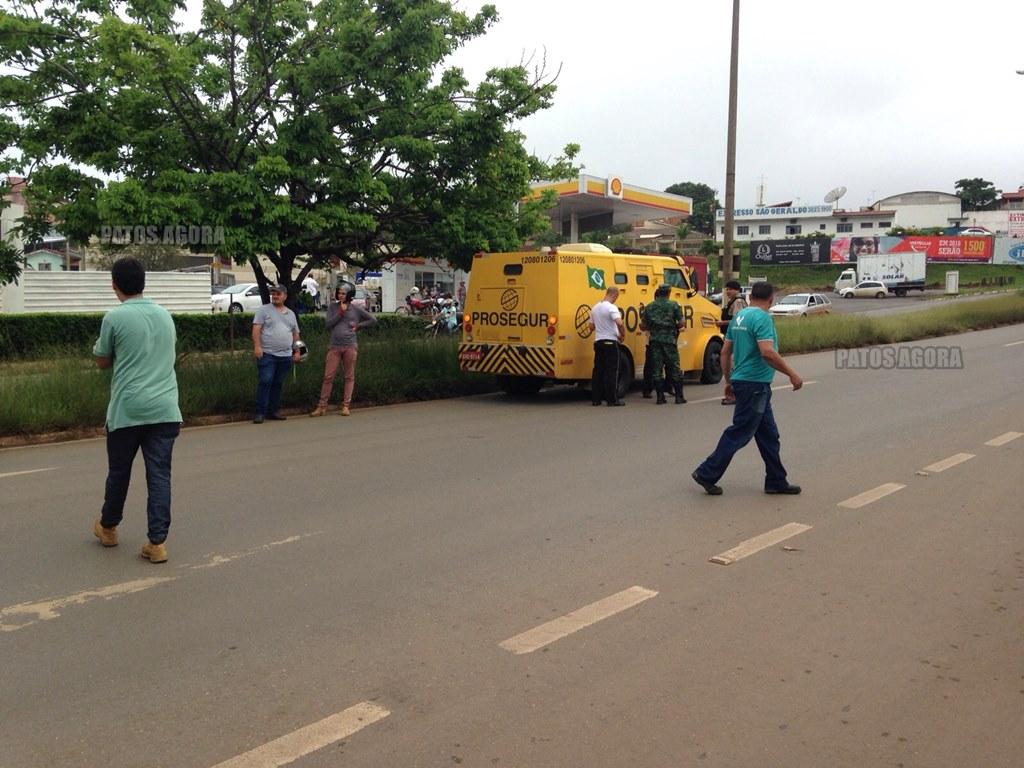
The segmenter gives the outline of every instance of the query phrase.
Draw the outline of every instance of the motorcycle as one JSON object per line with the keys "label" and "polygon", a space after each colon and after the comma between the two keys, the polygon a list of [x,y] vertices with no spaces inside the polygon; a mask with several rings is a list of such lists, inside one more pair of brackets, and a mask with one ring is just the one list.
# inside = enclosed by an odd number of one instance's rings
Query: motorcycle
{"label": "motorcycle", "polygon": [[439,304],[439,311],[433,319],[426,327],[426,336],[433,338],[442,335],[452,336],[458,333],[460,325],[459,320],[459,306],[453,299],[440,299]]}
{"label": "motorcycle", "polygon": [[418,295],[412,294],[406,296],[405,301],[405,305],[400,307],[396,310],[398,314],[414,316],[433,316],[437,310],[436,305],[434,300],[427,298],[423,298]]}

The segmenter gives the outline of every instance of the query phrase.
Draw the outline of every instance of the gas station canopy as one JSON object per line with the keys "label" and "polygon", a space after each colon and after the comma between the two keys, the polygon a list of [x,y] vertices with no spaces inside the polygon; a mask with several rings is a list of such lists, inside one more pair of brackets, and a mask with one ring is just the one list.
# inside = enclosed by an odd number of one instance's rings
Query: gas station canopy
{"label": "gas station canopy", "polygon": [[577,242],[581,233],[601,229],[611,229],[613,225],[630,224],[656,218],[689,216],[693,205],[691,198],[645,188],[625,183],[620,176],[600,177],[581,175],[576,179],[532,184],[530,198],[536,198],[549,189],[558,194],[558,203],[549,211],[553,229],[560,232],[571,242]]}

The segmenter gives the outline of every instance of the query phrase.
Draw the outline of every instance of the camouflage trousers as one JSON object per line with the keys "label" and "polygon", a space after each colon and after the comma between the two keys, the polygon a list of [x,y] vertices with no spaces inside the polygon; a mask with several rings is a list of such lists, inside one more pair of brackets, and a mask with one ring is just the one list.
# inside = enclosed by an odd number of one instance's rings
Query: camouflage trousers
{"label": "camouflage trousers", "polygon": [[679,365],[679,355],[678,348],[674,342],[668,342],[650,341],[647,348],[647,357],[644,368],[651,371],[651,380],[657,384],[664,383],[667,371],[671,383],[682,382],[682,375]]}

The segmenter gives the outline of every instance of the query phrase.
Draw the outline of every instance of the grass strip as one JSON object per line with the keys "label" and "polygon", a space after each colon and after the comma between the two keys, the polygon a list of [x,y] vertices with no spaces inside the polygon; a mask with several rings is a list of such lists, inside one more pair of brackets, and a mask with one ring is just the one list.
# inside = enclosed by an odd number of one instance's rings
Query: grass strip
{"label": "grass strip", "polygon": [[930,309],[878,317],[833,314],[819,317],[784,319],[776,323],[781,351],[786,355],[839,348],[850,348],[904,342],[965,332],[1024,322],[1024,291],[991,298],[966,302],[948,301]]}

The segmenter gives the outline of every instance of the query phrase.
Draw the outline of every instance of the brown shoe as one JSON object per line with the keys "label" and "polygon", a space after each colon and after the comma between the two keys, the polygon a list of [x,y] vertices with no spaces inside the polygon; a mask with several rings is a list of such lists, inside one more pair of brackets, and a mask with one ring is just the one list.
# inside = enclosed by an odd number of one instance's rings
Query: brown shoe
{"label": "brown shoe", "polygon": [[167,562],[168,558],[166,547],[164,543],[156,544],[147,542],[142,548],[141,553],[141,557],[148,560],[153,564]]}
{"label": "brown shoe", "polygon": [[351,415],[350,411],[349,406],[345,405],[343,405],[340,410],[341,416],[345,416],[346,417]]}
{"label": "brown shoe", "polygon": [[325,415],[327,411],[326,406],[318,405],[314,410],[309,413],[310,417],[320,417]]}
{"label": "brown shoe", "polygon": [[101,525],[100,519],[96,519],[94,526],[94,534],[99,540],[103,547],[114,547],[118,545],[118,536],[116,528],[106,528]]}

